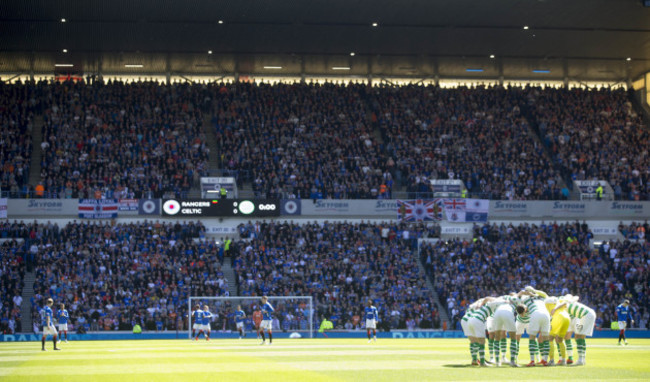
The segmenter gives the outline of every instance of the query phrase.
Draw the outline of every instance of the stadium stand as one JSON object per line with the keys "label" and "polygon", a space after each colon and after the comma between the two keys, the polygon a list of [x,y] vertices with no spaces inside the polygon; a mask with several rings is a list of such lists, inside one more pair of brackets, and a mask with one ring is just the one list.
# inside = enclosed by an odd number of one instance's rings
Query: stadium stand
{"label": "stadium stand", "polygon": [[233,267],[236,272],[240,295],[312,295],[319,310],[319,318],[325,315],[330,317],[336,328],[359,328],[361,310],[368,298],[372,299],[380,307],[380,321],[392,328],[406,328],[406,321],[413,320],[418,328],[440,327],[439,317],[431,293],[421,272],[417,254],[417,237],[426,237],[436,233],[416,228],[411,232],[410,226],[391,223],[378,224],[338,222],[300,225],[288,223],[265,222],[256,226],[251,223],[243,230],[251,234],[252,240],[239,242],[239,254],[234,260]]}
{"label": "stadium stand", "polygon": [[21,192],[28,182],[30,169],[30,162],[32,154],[32,131],[34,114],[40,113],[44,84],[33,85],[20,83],[9,85],[0,81],[0,164],[2,171],[0,175],[0,190],[9,191],[12,197],[19,197]]}
{"label": "stadium stand", "polygon": [[119,198],[138,197],[184,196],[203,174],[207,173],[208,148],[202,131],[203,117],[201,109],[205,100],[201,96],[202,87],[178,84],[166,86],[151,82],[125,84],[118,82],[88,85],[81,83],[66,82],[49,85],[43,132],[43,157],[40,181],[49,197],[115,197]]}
{"label": "stadium stand", "polygon": [[486,224],[474,227],[474,238],[470,241],[462,240],[440,241],[421,246],[421,258],[429,275],[434,279],[434,285],[441,301],[445,301],[455,328],[467,305],[481,296],[504,294],[509,291],[519,291],[522,285],[532,285],[553,295],[562,295],[568,293],[580,296],[582,302],[593,307],[599,314],[599,326],[609,327],[609,322],[614,319],[614,309],[624,297],[634,301],[638,317],[648,318],[648,265],[650,261],[650,247],[648,243],[612,240],[592,249],[589,241],[593,236],[587,225],[577,223],[543,223],[539,225]]}
{"label": "stadium stand", "polygon": [[[221,153],[222,167],[252,182],[256,196],[271,198],[316,198],[352,199],[389,198],[392,178],[386,167],[381,148],[366,121],[365,85],[349,85],[345,86],[312,84],[276,85],[238,83],[223,87],[214,97],[214,120],[217,136],[217,151]],[[379,193],[383,186],[387,189],[385,193]]]}
{"label": "stadium stand", "polygon": [[379,127],[387,143],[387,153],[395,165],[398,177],[406,182],[409,193],[415,195],[430,192],[428,179],[461,179],[472,196],[495,199],[541,200],[562,199],[560,177],[550,166],[542,146],[533,136],[527,122],[520,113],[520,105],[525,98],[525,88],[474,88],[443,89],[431,86],[408,86],[396,88],[388,87],[375,89],[373,103]]}
{"label": "stadium stand", "polygon": [[553,154],[554,166],[574,179],[581,180],[606,179],[613,188],[617,199],[634,200],[648,200],[650,193],[650,156],[647,151],[650,146],[650,131],[642,122],[641,115],[635,111],[625,91],[570,89],[532,88],[527,90],[527,98],[537,122],[545,144]]}
{"label": "stadium stand", "polygon": [[156,319],[162,320],[164,329],[176,328],[176,319],[186,314],[188,295],[222,295],[226,292],[227,282],[223,275],[217,247],[214,242],[199,240],[204,234],[204,228],[200,222],[194,223],[174,224],[146,221],[137,223],[111,225],[86,223],[71,223],[61,228],[57,241],[41,240],[37,242],[35,296],[32,302],[33,314],[37,316],[41,300],[47,296],[66,304],[74,322],[88,330],[130,330],[134,322],[140,323],[143,328],[155,328]]}

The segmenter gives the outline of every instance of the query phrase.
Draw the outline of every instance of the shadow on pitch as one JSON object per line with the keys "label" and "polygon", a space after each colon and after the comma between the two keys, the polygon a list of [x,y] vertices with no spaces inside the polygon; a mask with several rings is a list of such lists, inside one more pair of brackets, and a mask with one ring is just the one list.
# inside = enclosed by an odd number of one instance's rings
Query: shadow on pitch
{"label": "shadow on pitch", "polygon": [[470,368],[473,366],[470,364],[445,364],[447,365],[442,365],[443,367],[450,368]]}

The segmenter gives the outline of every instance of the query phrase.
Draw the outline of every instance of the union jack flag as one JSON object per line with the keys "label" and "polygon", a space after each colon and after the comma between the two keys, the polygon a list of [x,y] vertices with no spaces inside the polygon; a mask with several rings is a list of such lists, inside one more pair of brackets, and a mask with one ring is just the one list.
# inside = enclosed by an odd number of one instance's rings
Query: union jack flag
{"label": "union jack flag", "polygon": [[398,220],[403,221],[437,221],[442,220],[442,216],[441,199],[425,200],[417,199],[419,200],[397,200],[398,212]]}

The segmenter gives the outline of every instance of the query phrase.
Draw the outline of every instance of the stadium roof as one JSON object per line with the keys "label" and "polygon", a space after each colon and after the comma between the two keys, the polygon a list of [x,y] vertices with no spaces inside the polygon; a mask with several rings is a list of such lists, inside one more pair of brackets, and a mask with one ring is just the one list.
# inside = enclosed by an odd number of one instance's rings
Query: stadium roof
{"label": "stadium roof", "polygon": [[618,81],[636,77],[650,70],[650,8],[643,7],[640,0],[251,0],[224,1],[208,0],[85,0],[33,1],[13,0],[4,2],[0,10],[0,72],[52,72],[55,64],[72,64],[73,71],[117,73],[199,73],[342,74],[332,67],[344,68],[345,74],[365,76],[474,77],[541,78]]}

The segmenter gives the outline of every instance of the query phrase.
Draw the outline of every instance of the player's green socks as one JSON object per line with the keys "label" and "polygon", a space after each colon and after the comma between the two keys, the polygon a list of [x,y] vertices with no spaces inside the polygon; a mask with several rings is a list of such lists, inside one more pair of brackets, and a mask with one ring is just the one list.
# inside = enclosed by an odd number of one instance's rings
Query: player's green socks
{"label": "player's green socks", "polygon": [[541,352],[541,356],[544,361],[548,361],[549,354],[550,350],[550,341],[546,340],[542,342]]}
{"label": "player's green socks", "polygon": [[511,339],[510,344],[510,358],[512,362],[516,362],[518,353],[518,343],[515,339]]}
{"label": "player's green socks", "polygon": [[492,339],[489,339],[488,337],[488,345],[490,357],[493,358],[494,356],[494,342],[496,342]]}
{"label": "player's green socks", "polygon": [[479,344],[474,343],[470,343],[470,352],[472,360],[473,361],[477,361],[478,345]]}
{"label": "player's green socks", "polygon": [[480,362],[483,363],[481,364],[485,363],[485,346],[484,342],[483,344],[478,343],[479,348],[478,350]]}
{"label": "player's green socks", "polygon": [[538,346],[537,341],[535,338],[531,338],[529,342],[529,350],[531,361],[535,361],[535,358],[538,351]]}
{"label": "player's green socks", "polygon": [[499,362],[500,358],[500,341],[496,341],[495,339],[493,347],[493,352],[491,352],[491,358],[493,357],[495,362]]}
{"label": "player's green socks", "polygon": [[572,344],[571,339],[565,339],[566,350],[568,357],[569,360],[573,360],[573,348]]}
{"label": "player's green socks", "polygon": [[576,339],[577,348],[578,354],[580,358],[584,358],[586,354],[586,340],[584,339]]}
{"label": "player's green socks", "polygon": [[507,340],[508,339],[504,338],[500,340],[501,346],[501,352],[503,358],[504,356],[504,359],[507,352]]}

